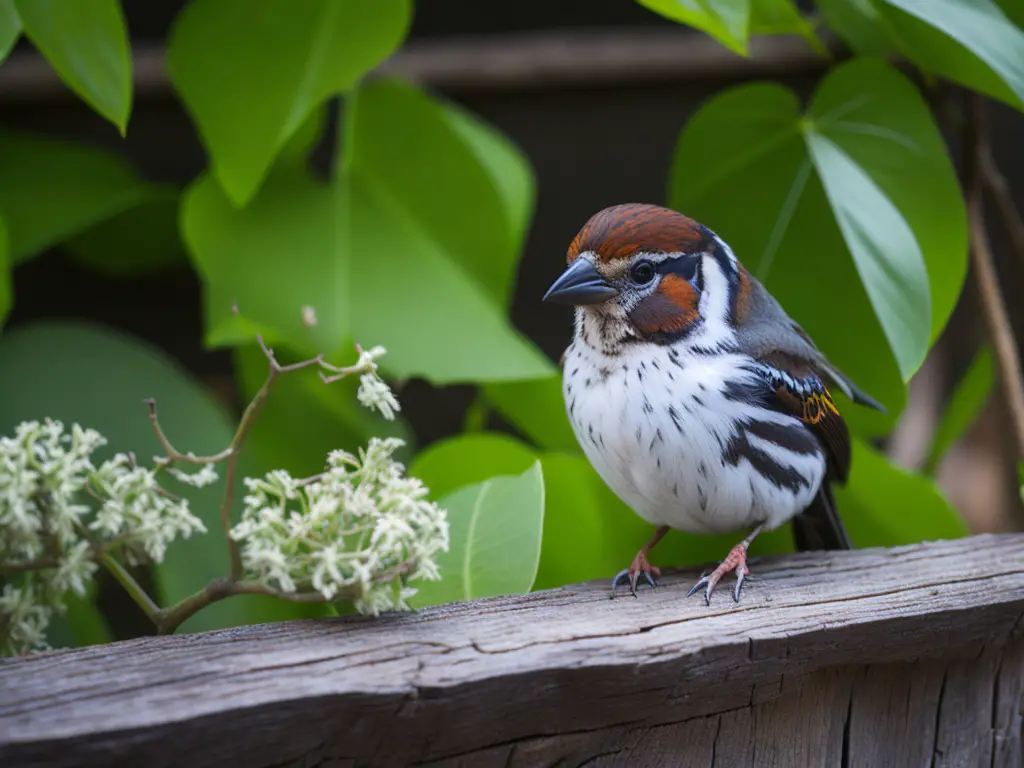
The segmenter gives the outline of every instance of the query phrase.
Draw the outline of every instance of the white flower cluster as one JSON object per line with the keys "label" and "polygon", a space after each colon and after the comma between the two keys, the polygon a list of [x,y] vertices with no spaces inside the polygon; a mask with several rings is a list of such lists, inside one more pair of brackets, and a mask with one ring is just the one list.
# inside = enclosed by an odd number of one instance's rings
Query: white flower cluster
{"label": "white flower cluster", "polygon": [[408,610],[407,599],[416,592],[405,583],[420,578],[435,580],[440,576],[433,556],[448,548],[448,525],[445,512],[427,499],[428,490],[419,479],[404,476],[404,467],[391,457],[402,444],[402,440],[373,438],[358,457],[338,450],[329,454],[326,471],[311,482],[298,481],[283,471],[274,471],[261,478],[245,478],[248,490],[242,520],[230,533],[240,544],[246,576],[270,588],[290,593],[312,588],[328,599],[352,598],[358,612],[376,614],[384,610]]}
{"label": "white flower cluster", "polygon": [[376,346],[368,350],[360,350],[360,358],[352,368],[353,372],[361,372],[359,387],[357,393],[357,399],[365,408],[378,410],[386,420],[394,420],[396,412],[401,410],[400,405],[389,386],[377,373],[377,359],[387,352],[383,346]]}
{"label": "white flower cluster", "polygon": [[126,557],[138,561],[142,553],[159,563],[172,539],[204,530],[201,521],[189,512],[187,501],[168,495],[157,486],[155,471],[136,466],[126,454],[118,454],[97,468],[90,456],[107,442],[97,431],[74,424],[69,435],[61,422],[49,420],[19,423],[13,437],[0,437],[0,565],[3,569],[3,589],[0,595],[0,653],[45,647],[45,630],[54,611],[64,610],[63,596],[70,590],[84,596],[88,579],[95,573],[97,550],[110,545],[122,546]]}

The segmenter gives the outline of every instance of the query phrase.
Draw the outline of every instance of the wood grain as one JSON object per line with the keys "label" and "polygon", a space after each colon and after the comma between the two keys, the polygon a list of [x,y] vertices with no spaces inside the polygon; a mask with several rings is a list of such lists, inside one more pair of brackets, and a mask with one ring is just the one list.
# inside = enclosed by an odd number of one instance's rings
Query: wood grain
{"label": "wood grain", "polygon": [[140,765],[155,766],[412,765],[452,766],[619,765],[1021,766],[1022,695],[1024,691],[1024,535],[991,535],[884,550],[804,554],[751,560],[755,577],[738,606],[724,589],[707,608],[699,598],[684,598],[696,572],[667,572],[661,588],[610,601],[606,581],[438,607],[413,615],[282,623],[127,642],[6,661],[0,665],[0,766]]}

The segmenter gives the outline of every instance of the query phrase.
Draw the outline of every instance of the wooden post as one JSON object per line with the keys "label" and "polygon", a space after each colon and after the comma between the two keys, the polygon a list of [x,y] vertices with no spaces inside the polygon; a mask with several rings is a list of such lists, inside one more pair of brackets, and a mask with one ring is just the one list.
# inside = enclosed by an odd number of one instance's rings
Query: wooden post
{"label": "wooden post", "polygon": [[755,577],[738,606],[724,588],[708,608],[699,597],[684,598],[696,572],[667,573],[663,587],[609,600],[607,580],[522,596],[494,598],[434,608],[414,615],[293,622],[125,642],[6,661],[0,665],[0,766],[350,766],[373,765],[490,766],[581,765],[790,766],[1020,766],[1024,685],[1024,533],[886,549],[802,554],[751,561]]}

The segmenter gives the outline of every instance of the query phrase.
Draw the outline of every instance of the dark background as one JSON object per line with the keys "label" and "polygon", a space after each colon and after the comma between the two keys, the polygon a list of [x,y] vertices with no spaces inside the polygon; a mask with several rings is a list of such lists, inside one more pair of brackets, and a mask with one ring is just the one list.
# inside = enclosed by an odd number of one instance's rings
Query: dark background
{"label": "dark background", "polygon": [[[632,201],[663,203],[670,158],[680,129],[707,96],[749,77],[773,77],[805,94],[813,88],[828,63],[800,53],[793,61],[759,74],[754,65],[739,75],[732,54],[629,0],[554,3],[526,0],[516,3],[484,3],[472,0],[420,0],[405,48],[411,51],[454,50],[470,42],[492,53],[537,37],[549,42],[563,36],[585,44],[588,38],[626,41],[627,54],[613,79],[599,71],[589,72],[583,60],[569,78],[530,77],[490,84],[485,76],[424,85],[463,104],[505,132],[530,157],[537,180],[537,207],[521,265],[512,313],[514,322],[556,360],[570,338],[570,311],[540,305],[540,296],[562,267],[566,245],[590,214],[610,204]],[[159,55],[172,20],[185,3],[172,0],[123,0],[137,63],[135,100],[126,140],[51,77],[36,87],[21,63],[36,56],[24,41],[0,71],[0,125],[88,142],[124,154],[150,179],[184,186],[205,168],[205,154],[191,123],[164,78],[138,65],[142,54]],[[9,323],[12,327],[41,317],[82,318],[111,324],[156,343],[235,405],[230,352],[203,350],[200,284],[184,258],[177,267],[144,277],[115,281],[69,260],[58,248],[18,267],[14,274],[15,307]],[[1022,518],[1011,459],[1000,424],[1005,412],[998,396],[943,466],[939,481],[976,531],[1015,527]],[[971,279],[949,329],[912,385],[912,403],[888,448],[906,466],[919,465],[937,412],[982,337]],[[403,405],[423,444],[458,430],[471,392],[467,386],[438,392],[422,382],[411,382],[402,393]],[[632,69],[627,41],[638,31],[660,30],[679,34],[679,45],[708,52],[675,70]],[[1024,191],[1023,116],[992,104],[991,121],[996,158],[1015,190]],[[994,225],[992,231],[1007,302],[1019,333],[1024,327],[1021,263],[1010,251],[1003,233]],[[644,46],[637,44],[637,62],[643,62]],[[472,70],[472,53],[466,55],[467,70]],[[803,43],[790,41],[798,53]]]}

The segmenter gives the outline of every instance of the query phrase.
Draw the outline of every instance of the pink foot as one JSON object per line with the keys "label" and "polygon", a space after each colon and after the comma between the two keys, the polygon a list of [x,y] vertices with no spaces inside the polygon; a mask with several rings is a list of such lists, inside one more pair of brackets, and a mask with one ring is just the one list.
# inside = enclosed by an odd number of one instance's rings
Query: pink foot
{"label": "pink foot", "polygon": [[651,587],[656,586],[656,581],[660,576],[660,569],[650,564],[644,550],[640,550],[633,560],[629,568],[618,573],[613,580],[612,587],[613,596],[619,584],[629,583],[631,594],[635,597],[637,593],[637,585],[642,574]]}
{"label": "pink foot", "polygon": [[733,593],[734,601],[739,602],[742,585],[750,572],[746,562],[746,555],[750,540],[745,540],[735,546],[717,568],[709,574],[704,576],[689,590],[687,597],[691,596],[703,586],[706,605],[710,605],[710,597],[721,578],[731,571],[735,570],[737,580]]}

